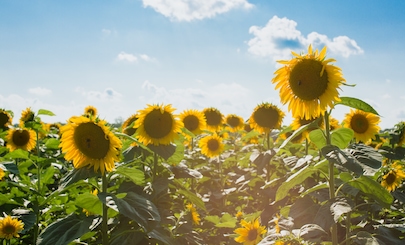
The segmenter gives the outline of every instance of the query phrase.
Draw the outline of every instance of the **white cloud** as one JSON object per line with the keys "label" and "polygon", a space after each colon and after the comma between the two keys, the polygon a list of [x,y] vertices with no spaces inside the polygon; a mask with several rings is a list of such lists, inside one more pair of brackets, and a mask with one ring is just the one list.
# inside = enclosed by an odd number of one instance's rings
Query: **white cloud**
{"label": "white cloud", "polygon": [[118,54],[117,59],[117,60],[122,61],[127,61],[132,63],[133,62],[137,62],[138,60],[138,59],[135,55],[126,53],[124,52],[122,52]]}
{"label": "white cloud", "polygon": [[271,57],[274,61],[283,59],[287,59],[291,57],[291,50],[298,52],[305,50],[311,43],[314,48],[322,48],[323,46],[327,46],[330,53],[334,55],[340,55],[344,57],[348,57],[351,55],[362,54],[364,51],[357,45],[356,41],[346,36],[341,36],[330,38],[325,35],[316,32],[312,32],[305,37],[297,28],[297,22],[296,22],[285,17],[281,18],[273,16],[264,27],[252,26],[249,28],[249,32],[255,36],[247,42],[249,52],[255,55],[265,57]]}
{"label": "white cloud", "polygon": [[233,9],[239,8],[248,9],[254,7],[246,0],[175,0],[177,1],[169,0],[143,0],[144,7],[151,7],[157,12],[172,20],[183,21],[201,20],[207,18],[212,18],[217,15],[225,13]]}
{"label": "white cloud", "polygon": [[34,88],[29,88],[29,90],[28,90],[30,94],[33,94],[39,96],[43,96],[52,94],[52,91],[46,88],[38,87]]}
{"label": "white cloud", "polygon": [[112,31],[108,29],[102,29],[102,31],[103,35],[108,36],[112,33]]}
{"label": "white cloud", "polygon": [[122,97],[123,97],[121,93],[118,92],[111,88],[107,88],[103,91],[86,91],[82,88],[81,87],[77,87],[74,91],[78,93],[88,101],[91,102],[106,102],[111,103],[109,102],[115,101],[113,102],[121,101]]}

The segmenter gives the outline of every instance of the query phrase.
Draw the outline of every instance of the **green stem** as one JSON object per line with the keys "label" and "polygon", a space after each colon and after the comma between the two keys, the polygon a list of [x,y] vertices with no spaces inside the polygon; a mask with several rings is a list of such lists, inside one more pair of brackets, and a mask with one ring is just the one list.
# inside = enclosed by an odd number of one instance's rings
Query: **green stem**
{"label": "green stem", "polygon": [[[108,245],[108,223],[107,225],[108,216],[107,214],[108,208],[106,204],[106,198],[103,203],[103,208],[102,227],[102,245]],[[102,175],[102,191],[106,196],[107,192],[107,188],[108,184],[107,179],[105,171]]]}
{"label": "green stem", "polygon": [[[34,227],[34,245],[37,243],[38,236],[39,232],[39,227],[40,217],[39,213],[40,213],[39,207],[39,203],[38,196],[36,198],[36,203],[37,207],[35,208],[36,222],[35,226]],[[41,167],[39,163],[36,164],[37,170],[37,189],[40,196],[41,194]],[[36,148],[38,159],[40,158],[39,138],[39,134],[38,130],[35,130],[36,134]]]}
{"label": "green stem", "polygon": [[154,152],[154,165],[152,173],[153,173],[153,178],[152,178],[154,181],[155,177],[159,176],[158,175],[157,171],[158,165],[158,156],[156,152]]}
{"label": "green stem", "polygon": [[[330,198],[331,200],[335,198],[335,189],[334,170],[334,165],[332,161],[329,161],[329,192]],[[326,111],[324,116],[325,128],[326,143],[327,145],[331,145],[330,125],[329,124],[329,113]],[[337,225],[333,223],[331,232],[332,234],[332,245],[336,245],[338,244],[337,233]]]}
{"label": "green stem", "polygon": [[267,150],[270,150],[270,132],[268,132],[267,134],[266,132],[267,144]]}

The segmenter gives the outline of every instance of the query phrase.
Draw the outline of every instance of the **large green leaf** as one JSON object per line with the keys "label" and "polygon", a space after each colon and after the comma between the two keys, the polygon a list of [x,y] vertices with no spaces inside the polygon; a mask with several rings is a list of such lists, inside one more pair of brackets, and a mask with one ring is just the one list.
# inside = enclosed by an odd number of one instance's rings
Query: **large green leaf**
{"label": "large green leaf", "polygon": [[92,217],[79,216],[75,214],[71,214],[64,218],[53,223],[44,230],[39,236],[37,243],[39,245],[64,245],[68,244],[75,239],[79,238],[84,234],[90,231],[89,227],[90,227],[93,221]]}
{"label": "large green leaf", "polygon": [[362,144],[352,144],[348,147],[347,151],[357,160],[361,163],[362,163],[370,167],[375,169],[379,169],[381,166],[383,158],[381,154],[376,150],[372,147]]}
{"label": "large green leaf", "polygon": [[321,152],[324,157],[338,167],[341,166],[357,174],[358,175],[362,175],[363,173],[363,169],[361,165],[359,163],[354,157],[349,154],[345,153],[344,151],[333,145],[327,145],[321,149]]}
{"label": "large green leaf", "polygon": [[123,166],[119,167],[118,167],[115,172],[130,179],[131,181],[137,185],[143,186],[145,183],[145,179],[144,172],[139,169],[133,167],[131,168]]}
{"label": "large green leaf", "polygon": [[60,142],[59,140],[54,138],[49,138],[51,139],[47,139],[45,143],[45,145],[47,149],[51,149],[54,150],[59,149]]}
{"label": "large green leaf", "polygon": [[318,147],[316,148],[320,149],[325,146],[327,142],[326,141],[325,135],[323,131],[324,130],[318,129],[314,130],[313,130],[309,133],[309,137],[312,143],[313,143]]}
{"label": "large green leaf", "polygon": [[357,109],[374,114],[379,115],[372,106],[361,100],[356,98],[348,97],[340,97],[341,100],[335,104],[337,105],[339,104],[351,107],[352,108]]}
{"label": "large green leaf", "polygon": [[43,109],[39,109],[37,115],[43,115],[54,116],[56,115],[52,112],[48,110]]}
{"label": "large green leaf", "polygon": [[152,144],[147,146],[149,149],[158,155],[166,160],[168,160],[176,151],[176,146],[172,144],[166,145],[152,145]]}
{"label": "large green leaf", "polygon": [[5,167],[6,171],[7,171],[13,174],[19,175],[19,170],[17,166],[14,162],[2,162],[1,164]]}
{"label": "large green leaf", "polygon": [[21,159],[25,159],[28,160],[29,158],[29,153],[26,151],[21,149],[17,149],[13,151],[6,154],[5,158]]}
{"label": "large green leaf", "polygon": [[82,167],[84,168],[75,169],[77,168],[74,169],[63,178],[61,180],[60,187],[59,185],[59,190],[62,190],[68,186],[78,181],[97,176],[100,176],[100,173],[95,173],[93,168]]}
{"label": "large green leaf", "polygon": [[158,210],[154,204],[149,200],[142,196],[132,192],[128,192],[124,198],[119,198],[113,194],[99,193],[98,196],[101,201],[111,208],[116,209],[122,214],[138,223],[142,227],[147,231],[151,230],[161,219]]}
{"label": "large green leaf", "polygon": [[349,144],[352,139],[353,139],[354,133],[352,129],[341,127],[343,128],[339,128],[331,132],[331,144],[334,145],[335,145],[342,149],[346,148]]}
{"label": "large green leaf", "polygon": [[82,208],[87,210],[90,214],[93,214],[102,215],[102,203],[97,196],[91,193],[84,193],[77,196],[75,203],[78,206]]}

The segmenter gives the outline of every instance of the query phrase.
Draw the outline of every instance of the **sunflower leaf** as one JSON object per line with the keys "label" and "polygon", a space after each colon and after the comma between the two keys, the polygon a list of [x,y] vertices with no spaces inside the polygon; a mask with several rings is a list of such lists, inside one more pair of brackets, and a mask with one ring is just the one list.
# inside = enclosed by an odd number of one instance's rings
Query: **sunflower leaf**
{"label": "sunflower leaf", "polygon": [[63,178],[62,178],[60,183],[59,190],[61,190],[74,183],[78,181],[97,176],[100,176],[100,173],[94,172],[94,169],[92,168],[82,167],[83,168],[75,169],[77,168],[74,169],[68,174]]}
{"label": "sunflower leaf", "polygon": [[372,113],[376,115],[379,115],[373,107],[367,103],[359,99],[350,97],[340,97],[341,101],[337,102],[336,103],[337,106],[339,104],[348,106],[352,108],[362,110],[362,111]]}
{"label": "sunflower leaf", "polygon": [[317,130],[313,130],[309,133],[309,137],[312,143],[313,143],[318,147],[316,148],[320,149],[326,145],[326,139],[324,134],[322,130],[320,129],[315,129]]}
{"label": "sunflower leaf", "polygon": [[52,112],[48,110],[43,109],[39,109],[38,113],[36,114],[41,115],[55,116],[56,115]]}
{"label": "sunflower leaf", "polygon": [[137,185],[142,186],[144,186],[145,182],[145,179],[144,172],[136,168],[132,168],[121,166],[122,167],[117,168],[115,172],[119,174],[128,178]]}
{"label": "sunflower leaf", "polygon": [[6,154],[8,155],[4,156],[7,158],[20,159],[24,159],[28,160],[29,158],[29,154],[28,152],[21,149],[17,149],[13,151]]}
{"label": "sunflower leaf", "polygon": [[331,132],[331,144],[334,145],[335,145],[342,149],[346,148],[349,144],[352,139],[353,139],[354,133],[352,129],[348,128],[339,128]]}

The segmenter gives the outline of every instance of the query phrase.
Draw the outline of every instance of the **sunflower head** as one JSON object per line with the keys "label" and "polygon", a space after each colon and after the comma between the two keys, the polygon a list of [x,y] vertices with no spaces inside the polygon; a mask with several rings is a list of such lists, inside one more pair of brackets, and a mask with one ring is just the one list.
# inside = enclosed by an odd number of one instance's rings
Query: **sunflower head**
{"label": "sunflower head", "polygon": [[95,117],[99,115],[97,115],[98,111],[97,108],[93,106],[89,105],[90,106],[85,107],[84,112],[84,114],[82,115],[90,117]]}
{"label": "sunflower head", "polygon": [[122,146],[121,141],[113,134],[105,121],[97,118],[83,116],[78,117],[72,117],[69,119],[67,124],[61,127],[61,141],[60,146],[65,154],[65,160],[72,161],[75,168],[81,168],[86,166],[93,167],[96,173],[99,168],[103,175],[105,171],[112,171],[114,167],[115,162],[119,161],[120,150]]}
{"label": "sunflower head", "polygon": [[336,61],[333,59],[326,59],[326,46],[319,53],[318,50],[313,51],[311,44],[308,49],[308,53],[302,55],[292,52],[295,57],[290,60],[277,61],[284,66],[275,72],[275,76],[272,80],[272,84],[276,84],[276,89],[279,89],[281,101],[284,104],[288,103],[288,110],[292,112],[294,118],[300,118],[309,119],[323,115],[328,108],[333,108],[335,102],[340,101],[338,90],[339,86],[345,82],[340,68],[329,63]]}
{"label": "sunflower head", "polygon": [[35,120],[35,114],[31,109],[30,107],[29,107],[22,111],[20,119],[19,124],[20,127],[24,127],[27,123],[32,122]]}
{"label": "sunflower head", "polygon": [[7,136],[6,135],[7,147],[11,152],[15,150],[20,149],[27,151],[30,151],[35,148],[36,144],[36,135],[34,131],[30,129],[26,128],[22,129],[18,128],[14,128],[9,130]]}
{"label": "sunflower head", "polygon": [[212,134],[214,135],[208,135],[204,137],[199,140],[199,146],[201,149],[201,153],[208,157],[212,158],[220,155],[224,150],[224,144],[222,138],[216,134]]}
{"label": "sunflower head", "polygon": [[5,173],[3,169],[3,168],[0,167],[0,181],[5,177]]}
{"label": "sunflower head", "polygon": [[222,113],[217,109],[213,107],[209,107],[211,108],[206,108],[203,110],[206,120],[207,129],[212,131],[214,132],[220,129],[223,124],[224,120],[224,117]]}
{"label": "sunflower head", "polygon": [[199,225],[201,220],[200,216],[193,204],[189,203],[191,204],[187,204],[186,207],[187,209],[190,213],[194,224]]}
{"label": "sunflower head", "polygon": [[134,114],[125,120],[122,126],[122,132],[126,134],[131,136],[135,134],[136,130],[136,128],[134,128],[135,121],[138,119],[138,115],[136,114]]}
{"label": "sunflower head", "polygon": [[405,122],[403,121],[402,121],[398,123],[394,126],[393,136],[394,136],[391,143],[397,144],[400,146],[402,146],[404,144],[405,140]]}
{"label": "sunflower head", "polygon": [[195,135],[201,134],[204,129],[206,129],[206,121],[204,113],[200,111],[193,109],[187,109],[189,110],[184,110],[179,116],[180,121],[182,121],[185,128]]}
{"label": "sunflower head", "polygon": [[[294,119],[291,125],[292,126],[292,130],[296,130],[305,125],[313,123],[315,123],[310,126],[304,131],[302,132],[301,137],[297,136],[297,139],[294,139],[295,142],[298,142],[300,137],[301,140],[304,140],[305,138],[309,140],[309,133],[313,130],[317,129],[318,128],[324,128],[324,123],[323,116],[320,116],[320,117],[308,119],[300,118],[294,118]],[[314,122],[317,121],[317,123]]]}
{"label": "sunflower head", "polygon": [[225,121],[228,127],[228,129],[232,132],[237,132],[240,130],[244,129],[244,122],[243,118],[235,114],[230,114],[226,116]]}
{"label": "sunflower head", "polygon": [[390,166],[390,167],[388,171],[384,174],[382,178],[381,185],[389,191],[391,192],[393,191],[400,186],[405,179],[405,173],[401,164],[397,161]]}
{"label": "sunflower head", "polygon": [[176,110],[170,105],[148,105],[148,107],[143,110],[139,110],[139,117],[135,123],[134,128],[137,128],[137,137],[140,142],[146,145],[150,144],[157,145],[168,145],[172,142],[178,137],[181,132],[181,128],[183,127],[183,123],[176,118],[172,113]]}
{"label": "sunflower head", "polygon": [[332,117],[329,117],[329,122],[330,130],[332,131],[336,129],[341,128],[341,126],[338,120]]}
{"label": "sunflower head", "polygon": [[265,226],[261,226],[259,220],[257,219],[247,222],[243,218],[239,224],[243,227],[235,229],[234,232],[239,235],[239,236],[235,238],[236,242],[245,244],[254,245],[258,243],[262,240],[262,235],[267,232],[266,231]]}
{"label": "sunflower head", "polygon": [[13,238],[14,237],[19,237],[19,233],[23,230],[24,226],[24,224],[19,220],[15,218],[9,217],[11,216],[7,216],[4,218],[0,219],[0,238],[9,240]]}
{"label": "sunflower head", "polygon": [[9,127],[12,123],[12,118],[11,114],[7,111],[3,109],[0,109],[0,129],[2,129],[4,131],[8,130]]}
{"label": "sunflower head", "polygon": [[282,121],[285,115],[278,107],[270,103],[265,102],[258,105],[257,105],[249,119],[249,122],[252,128],[256,130],[261,133],[268,133],[273,129],[279,129],[281,126]]}
{"label": "sunflower head", "polygon": [[350,113],[346,114],[344,121],[344,127],[351,128],[354,132],[354,136],[357,142],[361,142],[365,143],[371,139],[375,139],[375,135],[379,132],[380,128],[378,125],[381,119],[377,115],[359,110],[358,109],[354,110],[351,109]]}

